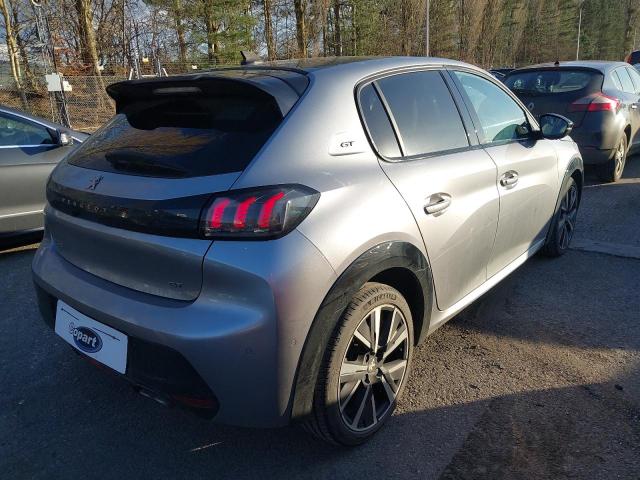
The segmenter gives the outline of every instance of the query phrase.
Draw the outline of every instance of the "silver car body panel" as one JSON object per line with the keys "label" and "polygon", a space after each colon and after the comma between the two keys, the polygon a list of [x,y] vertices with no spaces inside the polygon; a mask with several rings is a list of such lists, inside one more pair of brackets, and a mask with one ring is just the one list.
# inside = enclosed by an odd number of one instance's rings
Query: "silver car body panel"
{"label": "silver car body panel", "polygon": [[[466,151],[406,162],[382,162],[383,168],[405,199],[421,230],[434,280],[437,304],[440,309],[446,309],[487,280],[487,264],[490,258],[498,225],[499,207],[499,197],[496,185],[496,166],[483,149],[471,149]],[[442,192],[451,196],[451,205],[440,214],[427,214],[424,209],[431,196]]]}
{"label": "silver car body panel", "polygon": [[45,187],[47,179],[58,162],[89,136],[83,133],[70,131],[64,127],[11,108],[0,106],[0,114],[18,119],[27,123],[45,128],[51,131],[56,130],[70,133],[74,140],[75,144],[66,146],[52,145],[12,145],[0,146],[0,236],[7,236],[33,230],[42,229],[43,223],[43,212],[45,201]]}
{"label": "silver car body panel", "polygon": [[[96,276],[138,291],[173,299],[190,301],[198,297],[202,284],[202,261],[211,244],[210,240],[153,235],[116,228],[78,218],[50,209],[48,222],[49,234],[56,240],[57,252],[74,265]],[[198,177],[186,179],[144,177],[96,171],[64,163],[64,167],[53,171],[52,180],[67,187],[87,191],[96,177],[101,179],[93,191],[105,198],[119,198],[153,200],[165,200],[223,191],[227,190],[238,177],[238,173]]]}
{"label": "silver car body panel", "polygon": [[518,182],[512,187],[506,188],[498,183],[498,190],[500,194],[500,219],[492,255],[487,268],[487,278],[491,277],[506,267],[518,257],[529,250],[532,245],[545,237],[550,219],[553,215],[561,180],[559,176],[557,155],[550,140],[539,140],[532,144],[524,144],[520,142],[512,142],[505,145],[491,146],[485,149],[498,167],[497,178],[499,179],[508,172],[513,171],[518,172]]}

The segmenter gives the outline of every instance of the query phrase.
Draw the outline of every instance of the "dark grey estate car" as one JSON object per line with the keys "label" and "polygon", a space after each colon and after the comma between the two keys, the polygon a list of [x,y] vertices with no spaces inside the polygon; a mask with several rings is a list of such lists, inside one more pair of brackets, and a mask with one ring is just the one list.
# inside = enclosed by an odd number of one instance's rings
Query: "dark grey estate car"
{"label": "dark grey estate car", "polygon": [[542,64],[518,69],[507,75],[504,82],[537,117],[546,113],[560,113],[575,122],[571,136],[579,146],[585,165],[593,165],[602,180],[615,182],[621,178],[628,153],[636,151],[640,141],[638,133],[640,126],[640,73],[628,64],[623,62],[591,61],[571,61],[558,64]]}
{"label": "dark grey estate car", "polygon": [[43,210],[45,202],[45,187],[47,178],[56,164],[78,144],[89,136],[83,133],[72,131],[62,126],[4,106],[0,106],[0,241],[9,237],[14,238],[23,234],[43,229]]}

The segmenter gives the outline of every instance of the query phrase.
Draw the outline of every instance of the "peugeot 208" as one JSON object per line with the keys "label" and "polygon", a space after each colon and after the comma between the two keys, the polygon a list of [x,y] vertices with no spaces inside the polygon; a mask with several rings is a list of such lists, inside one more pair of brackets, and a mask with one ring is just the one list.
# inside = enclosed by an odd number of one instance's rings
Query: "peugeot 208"
{"label": "peugeot 208", "polygon": [[233,68],[189,76],[125,82],[107,88],[117,107],[117,115],[56,168],[48,181],[45,236],[32,265],[40,308],[46,322],[77,351],[121,374],[142,392],[162,402],[183,404],[231,425],[274,427],[298,421],[326,441],[347,445],[364,442],[389,419],[406,384],[415,346],[452,316],[504,278],[540,249],[553,256],[565,253],[573,233],[582,184],[582,159],[568,133],[572,124],[561,116],[543,115],[538,123],[512,93],[486,72],[466,64],[435,58],[383,58],[302,61]]}

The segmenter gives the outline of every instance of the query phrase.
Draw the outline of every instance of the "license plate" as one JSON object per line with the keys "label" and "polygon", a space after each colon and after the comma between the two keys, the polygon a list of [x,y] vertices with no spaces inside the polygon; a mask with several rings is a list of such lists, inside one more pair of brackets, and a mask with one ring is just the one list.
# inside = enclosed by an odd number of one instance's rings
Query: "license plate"
{"label": "license plate", "polygon": [[58,300],[55,325],[55,332],[67,342],[79,351],[101,363],[123,374],[126,370],[127,356],[127,344],[128,339],[126,335],[79,312],[63,302]]}

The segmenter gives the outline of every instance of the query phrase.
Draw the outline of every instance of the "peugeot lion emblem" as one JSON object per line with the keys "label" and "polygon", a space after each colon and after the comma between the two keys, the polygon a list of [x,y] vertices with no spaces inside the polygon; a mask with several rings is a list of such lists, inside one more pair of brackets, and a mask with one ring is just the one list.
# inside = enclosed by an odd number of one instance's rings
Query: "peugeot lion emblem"
{"label": "peugeot lion emblem", "polygon": [[91,180],[89,185],[87,187],[88,190],[95,190],[96,188],[104,178],[101,174],[100,176],[95,177]]}

